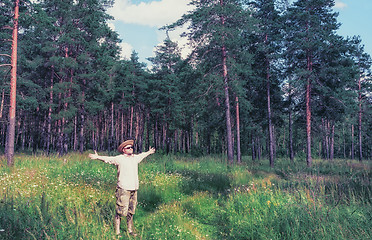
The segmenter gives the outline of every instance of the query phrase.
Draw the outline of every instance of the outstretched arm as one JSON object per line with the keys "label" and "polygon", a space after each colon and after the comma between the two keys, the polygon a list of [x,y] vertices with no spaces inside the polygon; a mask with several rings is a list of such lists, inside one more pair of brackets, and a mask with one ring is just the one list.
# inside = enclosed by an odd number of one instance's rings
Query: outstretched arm
{"label": "outstretched arm", "polygon": [[95,150],[93,154],[92,153],[88,155],[89,158],[94,159],[100,160],[106,162],[104,163],[114,164],[116,165],[117,164],[116,159],[116,157],[110,156],[102,156],[98,155],[98,154]]}
{"label": "outstretched arm", "polygon": [[154,154],[156,150],[154,149],[156,148],[150,147],[148,153],[147,151],[148,155]]}
{"label": "outstretched arm", "polygon": [[140,162],[145,158],[150,155],[155,153],[156,149],[155,151],[155,148],[150,147],[148,151],[147,152],[143,152],[138,155],[139,156],[141,157],[139,161]]}
{"label": "outstretched arm", "polygon": [[88,156],[90,157],[88,158],[95,159],[99,159],[99,156],[97,152],[95,150],[93,155],[91,152]]}

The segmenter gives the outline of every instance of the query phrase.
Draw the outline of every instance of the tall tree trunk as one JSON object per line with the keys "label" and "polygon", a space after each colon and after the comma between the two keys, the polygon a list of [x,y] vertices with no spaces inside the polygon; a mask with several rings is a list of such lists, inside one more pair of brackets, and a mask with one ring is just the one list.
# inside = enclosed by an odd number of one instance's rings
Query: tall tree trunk
{"label": "tall tree trunk", "polygon": [[237,140],[237,163],[240,164],[241,162],[241,154],[240,137],[240,123],[239,106],[239,99],[240,98],[236,97],[236,124]]}
{"label": "tall tree trunk", "polygon": [[115,136],[114,129],[115,129],[114,122],[114,102],[111,102],[110,120],[110,127],[109,148],[111,150],[115,149],[114,142],[115,142],[114,137]]}
{"label": "tall tree trunk", "polygon": [[330,127],[329,122],[328,120],[324,120],[324,125],[323,129],[324,127],[325,144],[325,159],[329,160],[330,158],[330,134],[329,136],[330,131]]}
{"label": "tall tree trunk", "polygon": [[308,72],[306,88],[306,132],[307,136],[306,151],[306,158],[307,166],[311,168],[312,163],[311,148],[311,85],[312,83],[310,73],[311,75],[312,69],[312,58],[310,52],[308,52],[307,55],[307,68]]}
{"label": "tall tree trunk", "polygon": [[85,136],[84,135],[85,117],[85,111],[84,104],[81,108],[80,122],[81,120],[80,125],[79,142],[79,152],[82,153],[83,153],[84,149]]}
{"label": "tall tree trunk", "polygon": [[289,152],[290,160],[293,164],[294,160],[294,156],[293,145],[293,137],[292,120],[292,111],[290,107],[289,110],[289,117],[288,115],[289,121],[289,126],[288,124],[289,132]]}
{"label": "tall tree trunk", "polygon": [[75,151],[77,150],[78,142],[78,136],[77,127],[78,121],[78,117],[79,116],[75,115],[74,120],[74,128],[73,143],[73,150]]}
{"label": "tall tree trunk", "polygon": [[[224,86],[225,104],[226,125],[226,129],[227,135],[226,133],[227,141],[227,153],[228,161],[232,164],[234,160],[232,133],[231,120],[230,106],[229,93],[228,75],[227,60],[227,52],[226,47],[223,43],[222,48],[222,65]],[[225,18],[226,17],[222,16],[220,17],[222,26],[226,25],[225,24]],[[224,4],[223,0],[220,0],[220,6],[223,8]],[[224,36],[223,35],[222,41],[224,40]]]}
{"label": "tall tree trunk", "polygon": [[359,105],[358,122],[358,131],[359,149],[359,161],[362,161],[363,156],[362,147],[362,103],[361,86],[361,76],[359,76],[358,85],[358,97]]}
{"label": "tall tree trunk", "polygon": [[224,84],[225,104],[226,125],[227,135],[227,149],[228,161],[233,164],[233,158],[234,160],[233,153],[233,148],[232,135],[231,122],[230,105],[229,94],[229,90],[227,72],[227,66],[226,59],[227,61],[226,51],[225,47],[222,48],[223,58],[223,74]]}
{"label": "tall tree trunk", "polygon": [[251,137],[251,147],[252,161],[255,162],[256,158],[256,147],[255,140],[255,136],[252,130]]}
{"label": "tall tree trunk", "polygon": [[83,79],[83,86],[84,86],[81,94],[81,98],[80,113],[80,123],[79,140],[79,152],[82,153],[83,153],[84,149],[85,138],[84,134],[85,126],[85,91],[86,81],[87,80]]}
{"label": "tall tree trunk", "polygon": [[15,131],[16,117],[16,92],[17,70],[17,53],[18,33],[18,29],[19,7],[19,0],[15,0],[14,21],[12,37],[12,43],[11,66],[11,74],[10,87],[11,85],[10,94],[9,120],[7,136],[6,151],[5,149],[7,160],[7,166],[14,166],[14,151]]}
{"label": "tall tree trunk", "polygon": [[342,133],[343,139],[343,156],[345,160],[346,158],[346,140],[345,131],[345,127],[343,123]]}
{"label": "tall tree trunk", "polygon": [[132,105],[130,108],[130,117],[129,132],[129,138],[133,138],[133,133],[132,135],[133,127],[133,119],[134,109]]}
{"label": "tall tree trunk", "polygon": [[[269,157],[270,167],[273,168],[274,166],[274,148],[273,129],[272,123],[271,108],[271,102],[270,83],[270,68],[268,60],[266,60],[266,80],[267,90],[267,103],[268,117],[268,121],[269,141]],[[267,39],[267,34],[266,37]]]}
{"label": "tall tree trunk", "polygon": [[262,154],[262,149],[261,140],[259,136],[257,136],[256,139],[256,145],[257,159],[258,161],[261,160]]}
{"label": "tall tree trunk", "polygon": [[322,159],[327,159],[327,143],[326,126],[324,120],[324,118],[322,118],[322,136],[321,155]]}
{"label": "tall tree trunk", "polygon": [[[85,90],[83,90],[82,93],[82,103],[80,107],[80,123],[79,140],[79,152],[82,153],[83,153],[84,149],[85,138],[84,134],[85,126]],[[85,84],[85,80],[83,80],[84,86]]]}
{"label": "tall tree trunk", "polygon": [[139,108],[138,106],[135,114],[136,119],[135,120],[135,131],[136,147],[137,148],[136,150],[137,152],[141,152],[139,150],[140,136],[139,138],[140,130],[140,121],[139,112]]}
{"label": "tall tree trunk", "polygon": [[5,94],[5,90],[3,87],[2,94],[2,98],[0,106],[0,120],[3,116],[4,102]]}
{"label": "tall tree trunk", "polygon": [[54,74],[55,74],[54,70],[54,66],[52,66],[51,69],[51,78],[50,80],[51,82],[49,94],[49,104],[48,108],[47,125],[47,129],[46,148],[46,153],[49,154],[50,152],[50,148],[52,133],[51,134],[52,116],[53,97],[54,78]]}
{"label": "tall tree trunk", "polygon": [[354,124],[352,124],[351,135],[351,139],[352,137],[351,142],[351,159],[354,160],[354,150],[355,152],[354,147]]}
{"label": "tall tree trunk", "polygon": [[333,160],[334,158],[334,137],[335,125],[333,121],[332,121],[331,125],[330,140],[330,160]]}
{"label": "tall tree trunk", "polygon": [[308,78],[306,93],[306,124],[307,142],[307,146],[306,151],[307,149],[306,156],[307,166],[310,167],[311,167],[312,163],[311,148],[311,117],[310,100],[311,82],[310,78]]}
{"label": "tall tree trunk", "polygon": [[150,125],[151,127],[150,118],[150,114],[147,110],[146,113],[146,128],[147,132],[146,137],[146,145],[145,149],[149,149],[150,145]]}

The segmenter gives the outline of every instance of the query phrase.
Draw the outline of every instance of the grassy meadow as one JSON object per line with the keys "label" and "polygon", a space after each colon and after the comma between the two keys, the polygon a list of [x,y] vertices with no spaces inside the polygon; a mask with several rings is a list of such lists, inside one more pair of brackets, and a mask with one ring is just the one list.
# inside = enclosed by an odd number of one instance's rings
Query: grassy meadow
{"label": "grassy meadow", "polygon": [[[135,239],[186,239],[336,239],[372,239],[372,186],[371,161],[362,162],[341,160],[328,161],[315,159],[312,168],[307,168],[304,159],[297,159],[294,164],[285,159],[277,159],[275,169],[270,169],[267,159],[254,163],[248,158],[243,159],[244,164],[230,166],[220,157],[205,157],[197,158],[155,154],[144,160],[139,167],[140,187],[138,194],[139,203],[134,220],[138,235]],[[115,209],[116,168],[97,160],[91,160],[85,155],[72,153],[63,157],[36,155],[15,155],[15,168],[7,168],[5,159],[0,160],[0,239],[119,239],[115,236],[112,222]],[[123,220],[121,239],[132,239],[125,234],[126,228]]]}

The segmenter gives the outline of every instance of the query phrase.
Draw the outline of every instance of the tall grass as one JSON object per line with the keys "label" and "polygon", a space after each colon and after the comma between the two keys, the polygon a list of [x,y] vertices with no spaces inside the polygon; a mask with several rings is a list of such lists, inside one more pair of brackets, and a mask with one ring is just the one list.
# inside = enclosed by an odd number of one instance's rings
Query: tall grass
{"label": "tall grass", "polygon": [[[340,160],[329,161],[315,160],[313,168],[307,168],[305,161],[299,160],[294,164],[285,159],[277,159],[275,168],[271,169],[266,161],[254,162],[245,157],[243,165],[228,165],[219,157],[206,157],[198,158],[174,156],[153,155],[140,164],[140,179],[139,202],[134,222],[140,239],[372,239],[372,209],[371,162],[360,162]],[[88,159],[86,154],[82,155],[73,153],[64,157],[35,155],[16,155],[14,168],[8,168],[4,159],[0,163],[0,239],[116,239],[112,224],[115,206],[114,194],[116,182],[116,167],[97,161]],[[124,233],[120,239],[129,239]],[[121,229],[125,233],[125,223]]]}

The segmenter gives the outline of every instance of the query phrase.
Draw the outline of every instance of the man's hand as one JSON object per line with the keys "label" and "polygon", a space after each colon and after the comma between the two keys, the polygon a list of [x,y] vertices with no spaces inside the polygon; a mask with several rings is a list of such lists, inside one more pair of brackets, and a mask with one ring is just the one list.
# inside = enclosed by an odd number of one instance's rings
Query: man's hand
{"label": "man's hand", "polygon": [[150,147],[148,153],[151,154],[155,153],[156,149],[155,151],[155,148]]}
{"label": "man's hand", "polygon": [[98,159],[99,156],[95,150],[94,153],[95,154],[91,154],[87,155],[90,157],[88,158],[94,159]]}

